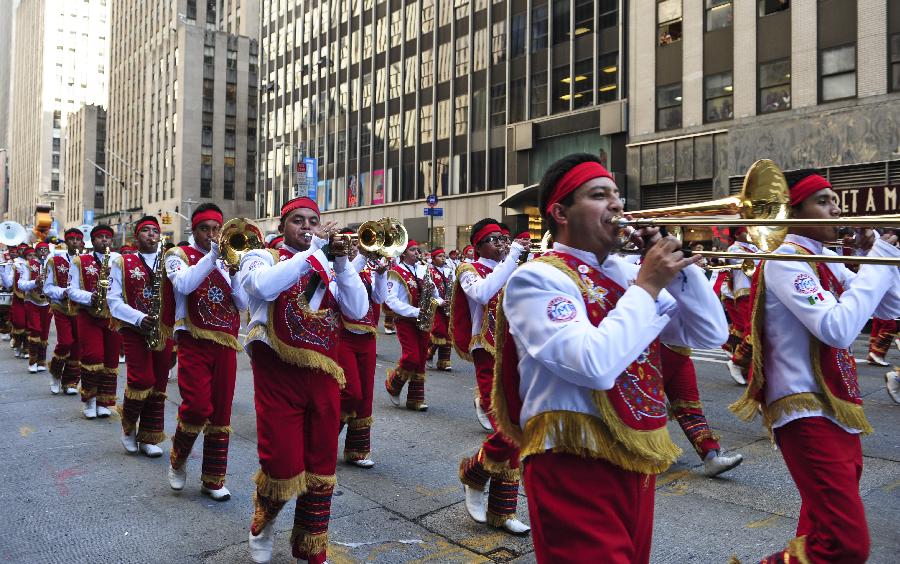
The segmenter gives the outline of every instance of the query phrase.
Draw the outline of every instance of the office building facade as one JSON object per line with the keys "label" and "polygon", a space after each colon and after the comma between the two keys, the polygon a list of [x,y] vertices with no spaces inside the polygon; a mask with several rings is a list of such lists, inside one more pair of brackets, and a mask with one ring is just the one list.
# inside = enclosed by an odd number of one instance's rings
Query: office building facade
{"label": "office building facade", "polygon": [[68,116],[64,136],[64,151],[63,165],[66,190],[65,208],[56,214],[62,228],[76,227],[85,223],[92,224],[94,217],[103,215],[105,210],[106,176],[103,171],[106,166],[106,109],[100,106],[84,105],[76,112]]}

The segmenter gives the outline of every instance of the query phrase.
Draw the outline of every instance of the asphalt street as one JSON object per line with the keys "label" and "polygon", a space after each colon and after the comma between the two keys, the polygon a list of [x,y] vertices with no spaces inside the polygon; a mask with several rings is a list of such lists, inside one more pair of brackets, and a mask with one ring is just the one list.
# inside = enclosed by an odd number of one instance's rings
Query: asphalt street
{"label": "asphalt street", "polygon": [[[240,355],[227,483],[232,500],[218,503],[200,495],[200,441],[188,465],[188,484],[181,493],[172,492],[166,479],[167,456],[153,460],[123,451],[118,419],[85,421],[78,397],[50,395],[48,373],[30,374],[3,341],[0,356],[0,440],[4,460],[0,468],[0,509],[6,516],[0,531],[0,561],[20,563],[215,563],[250,562],[247,541],[253,490],[251,478],[257,467],[252,375],[246,355]],[[364,470],[339,463],[330,532],[329,562],[534,562],[530,538],[516,538],[473,522],[466,514],[457,471],[460,458],[475,451],[484,436],[473,412],[474,375],[472,366],[454,357],[453,373],[430,371],[427,386],[428,413],[412,412],[391,406],[381,383],[400,353],[395,336],[380,335],[373,432],[374,469]],[[760,425],[740,422],[726,410],[742,391],[728,378],[722,351],[698,351],[695,358],[706,414],[727,450],[741,452],[746,459],[741,466],[717,479],[704,478],[700,461],[675,423],[669,424],[672,435],[684,452],[677,464],[658,478],[652,563],[725,563],[732,554],[749,563],[781,548],[792,537],[801,503],[778,451],[774,449]],[[900,406],[891,401],[884,388],[883,369],[860,363],[860,384],[875,433],[863,439],[865,466],[861,488],[872,536],[872,563],[895,563],[900,550]],[[294,507],[290,503],[278,518],[274,562],[292,562],[288,545]],[[179,398],[176,378],[170,381],[165,430],[172,435]],[[519,515],[527,523],[527,499],[521,491]],[[867,346],[861,337],[853,351],[863,358]],[[893,348],[887,359],[900,365],[900,352]],[[120,400],[126,373],[122,364],[119,381]],[[169,441],[161,445],[168,455]]]}

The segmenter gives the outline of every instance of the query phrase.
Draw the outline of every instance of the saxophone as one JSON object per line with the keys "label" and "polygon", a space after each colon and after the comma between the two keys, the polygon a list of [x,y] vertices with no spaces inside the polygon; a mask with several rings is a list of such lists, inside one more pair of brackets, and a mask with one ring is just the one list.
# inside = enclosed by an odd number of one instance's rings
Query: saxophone
{"label": "saxophone", "polygon": [[421,331],[425,332],[431,330],[437,302],[434,298],[435,286],[428,268],[427,263],[422,262],[426,265],[425,275],[421,286],[420,284],[420,295],[418,304],[419,312],[416,322],[417,328]]}
{"label": "saxophone", "polygon": [[156,351],[161,350],[162,338],[160,325],[162,313],[162,282],[165,275],[162,241],[160,241],[157,253],[157,257],[151,291],[150,304],[148,314],[154,321],[153,326],[145,336],[145,341],[149,349]]}
{"label": "saxophone", "polygon": [[94,317],[102,317],[106,306],[107,296],[107,292],[110,286],[109,273],[110,275],[110,251],[108,246],[104,253],[104,257],[98,277],[97,287],[95,291],[96,298],[96,305],[92,306],[90,312]]}

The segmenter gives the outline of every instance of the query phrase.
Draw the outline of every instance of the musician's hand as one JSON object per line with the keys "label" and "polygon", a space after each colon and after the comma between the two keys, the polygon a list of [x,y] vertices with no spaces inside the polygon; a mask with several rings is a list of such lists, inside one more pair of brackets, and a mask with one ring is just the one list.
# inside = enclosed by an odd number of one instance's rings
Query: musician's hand
{"label": "musician's hand", "polygon": [[98,307],[100,303],[100,299],[99,295],[95,293],[91,295],[90,305],[94,308]]}
{"label": "musician's hand", "polygon": [[329,244],[330,253],[337,257],[343,256],[347,256],[349,252],[349,247],[347,239],[344,237],[332,237]]}
{"label": "musician's hand", "polygon": [[240,270],[239,267],[235,266],[229,266],[228,270],[229,274],[230,277],[234,277]]}
{"label": "musician's hand", "polygon": [[373,269],[376,273],[380,275],[385,273],[390,267],[390,263],[385,260],[379,259]]}
{"label": "musician's hand", "polygon": [[875,231],[871,229],[861,229],[856,232],[855,242],[855,246],[860,249],[866,251],[871,249],[875,242]]}
{"label": "musician's hand", "polygon": [[337,221],[326,221],[316,226],[311,229],[312,234],[317,237],[321,239],[328,240],[332,232],[336,231],[337,227]]}
{"label": "musician's hand", "polygon": [[149,333],[157,323],[156,319],[153,316],[147,315],[141,320],[139,327],[141,331],[145,333]]}
{"label": "musician's hand", "polygon": [[636,285],[644,289],[655,299],[661,290],[667,286],[678,274],[682,270],[692,264],[696,264],[702,257],[697,255],[687,258],[682,254],[680,241],[671,236],[662,239],[651,247],[646,254],[637,276]]}
{"label": "musician's hand", "polygon": [[532,243],[531,238],[526,238],[522,237],[524,238],[519,238],[514,240],[514,243],[518,243],[520,245],[524,248],[526,252],[530,251],[531,245]]}
{"label": "musician's hand", "polygon": [[[881,238],[884,241],[894,246],[898,245],[899,238],[896,231],[889,231],[882,235]],[[874,245],[874,240],[873,243]]]}

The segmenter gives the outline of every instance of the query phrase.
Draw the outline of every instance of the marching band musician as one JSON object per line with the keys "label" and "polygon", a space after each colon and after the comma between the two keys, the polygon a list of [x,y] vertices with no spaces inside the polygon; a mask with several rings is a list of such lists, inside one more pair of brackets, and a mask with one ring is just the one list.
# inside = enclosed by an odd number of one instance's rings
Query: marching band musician
{"label": "marching band musician", "polygon": [[[491,391],[493,382],[495,361],[495,314],[501,290],[516,268],[520,256],[530,245],[530,240],[517,239],[508,247],[504,241],[504,230],[496,220],[486,217],[472,226],[471,242],[477,257],[476,263],[460,265],[453,291],[452,331],[454,344],[459,356],[474,363],[478,395],[475,400],[476,408],[483,411],[491,427],[496,428],[491,409]],[[459,475],[464,487],[467,512],[476,522],[485,523],[518,535],[524,535],[531,529],[516,518],[516,509],[520,476],[518,448],[498,431],[494,431],[483,443],[476,454],[461,461]],[[484,491],[489,490],[486,507]]]}
{"label": "marching band musician", "polygon": [[[94,252],[73,257],[73,268],[69,272],[70,276],[68,298],[78,305],[77,331],[81,362],[81,399],[84,404],[83,415],[89,419],[108,417],[111,413],[109,408],[116,405],[117,380],[121,337],[116,331],[116,323],[110,316],[108,305],[100,296],[98,283],[103,272],[105,257],[114,236],[113,228],[103,223],[92,228],[90,235]],[[109,263],[113,262],[119,255],[109,250]],[[97,314],[93,308],[103,306]]]}
{"label": "marching band musician", "polygon": [[445,250],[441,248],[437,248],[431,252],[432,263],[430,271],[437,295],[444,303],[443,307],[436,309],[433,322],[428,352],[426,356],[427,362],[431,363],[436,352],[438,356],[436,367],[438,370],[451,371],[451,343],[449,339],[449,313],[448,308],[456,271],[449,264]]}
{"label": "marching band musician", "polygon": [[213,203],[203,203],[191,215],[193,245],[173,248],[166,256],[166,272],[174,294],[175,310],[175,334],[178,347],[178,384],[182,402],[179,408],[177,429],[172,441],[168,474],[170,486],[175,490],[183,490],[186,479],[186,464],[194,443],[200,433],[204,434],[200,492],[217,501],[230,500],[230,491],[224,486],[231,429],[231,412],[236,380],[238,341],[238,334],[241,322],[240,312],[247,309],[247,296],[240,283],[236,268],[229,268],[220,257],[221,250],[217,243],[223,222],[222,210]]}
{"label": "marching band musician", "polygon": [[42,257],[49,253],[49,245],[44,242],[39,242],[34,249],[28,248],[25,253],[28,267],[22,269],[19,279],[19,288],[25,292],[25,303],[26,321],[29,334],[28,340],[29,346],[29,372],[34,373],[46,370],[46,353],[49,335],[50,303],[43,290],[43,264]]}
{"label": "marching band musician", "polygon": [[498,318],[498,357],[492,402],[493,413],[499,427],[520,445],[537,561],[649,562],[655,477],[677,459],[679,450],[668,436],[658,348],[660,339],[672,344],[710,348],[718,346],[727,338],[727,324],[703,271],[693,265],[700,257],[684,258],[675,238],[662,239],[654,228],[641,233],[651,245],[640,268],[610,255],[617,243],[618,228],[610,221],[623,210],[614,179],[594,155],[576,154],[562,158],[550,167],[539,184],[541,209],[555,239],[553,250],[517,269],[509,279]]}
{"label": "marching band musician", "polygon": [[62,390],[68,395],[76,395],[81,370],[77,328],[77,315],[68,297],[70,273],[75,259],[79,254],[79,247],[83,239],[83,234],[78,228],[70,228],[63,233],[67,251],[60,253],[54,253],[48,259],[45,266],[46,276],[44,291],[50,299],[56,328],[57,342],[49,369],[51,376],[51,393],[58,394]]}
{"label": "marching band musician", "polygon": [[[752,357],[752,349],[750,343],[750,320],[751,314],[749,297],[750,293],[750,280],[746,274],[738,268],[727,272],[726,284],[728,285],[728,291],[723,302],[731,322],[731,329],[728,344],[732,357],[726,362],[729,373],[733,380],[740,385],[745,385]],[[730,253],[758,253],[759,249],[749,241],[749,233],[745,227],[738,227],[734,232],[734,241],[726,251]],[[741,263],[741,259],[728,259],[728,263],[736,265]]]}
{"label": "marching band musician", "polygon": [[[3,252],[3,262],[0,266],[0,285],[3,291],[11,293],[13,282],[13,256],[15,253],[15,248],[6,248]],[[7,341],[11,340],[12,326],[10,319],[10,307],[12,302],[10,300],[10,304],[0,309],[0,340]]]}
{"label": "marching band musician", "polygon": [[[770,262],[757,267],[751,300],[754,314],[752,332],[754,348],[761,347],[762,354],[754,354],[750,382],[744,396],[730,408],[742,419],[751,420],[761,409],[764,424],[770,429],[803,501],[796,535],[785,549],[766,558],[764,562],[807,563],[833,562],[864,563],[869,555],[869,536],[859,485],[863,464],[860,435],[872,431],[863,411],[854,359],[848,350],[871,315],[890,319],[900,315],[900,278],[896,267],[866,264],[855,274],[840,262]],[[840,201],[827,180],[811,170],[789,172],[791,218],[817,220],[840,217]],[[799,256],[813,254],[838,255],[822,245],[836,237],[837,229],[831,226],[791,226],[783,243],[775,252]],[[875,257],[900,257],[895,234],[878,239],[868,230],[859,239],[859,246]]]}
{"label": "marching band musician", "polygon": [[330,243],[330,250],[336,258],[333,272],[322,249],[335,223],[320,224],[318,205],[310,198],[300,197],[283,204],[279,228],[285,238],[281,249],[259,249],[248,252],[241,260],[241,282],[248,295],[251,317],[246,346],[254,376],[260,468],[255,477],[254,513],[249,534],[250,555],[255,562],[269,562],[274,540],[274,519],[287,501],[298,496],[291,539],[293,556],[317,564],[325,562],[332,493],[336,484],[337,443],[340,424],[340,389],[345,383],[344,372],[338,364],[340,313],[354,320],[367,315],[366,287],[348,261],[346,244],[340,239]]}
{"label": "marching band musician", "polygon": [[[406,404],[407,409],[426,412],[428,407],[425,401],[425,369],[426,355],[430,342],[430,330],[421,330],[417,325],[425,277],[430,275],[430,267],[419,262],[420,253],[419,244],[414,240],[409,240],[406,249],[388,273],[387,294],[386,303],[395,315],[395,324],[398,340],[401,346],[401,356],[396,367],[388,371],[385,386],[391,402],[396,406],[400,406],[400,395],[405,385],[409,383]],[[433,295],[432,299],[436,301],[438,306],[444,304],[438,295]]]}
{"label": "marching band musician", "polygon": [[462,257],[462,263],[471,263],[475,262],[474,252],[474,247],[471,245],[466,245],[463,250]]}
{"label": "marching band musician", "polygon": [[869,349],[867,357],[868,364],[879,366],[891,366],[885,359],[892,343],[896,340],[900,348],[900,339],[898,339],[898,322],[894,319],[882,319],[876,317],[872,319],[872,325],[869,343]]}
{"label": "marching band musician", "polygon": [[[164,260],[159,252],[160,228],[157,218],[145,215],[135,223],[134,235],[137,245],[137,253],[122,255],[111,263],[110,282],[108,297],[109,309],[113,317],[121,322],[121,332],[125,351],[127,382],[120,410],[122,429],[121,442],[128,453],[141,453],[150,458],[161,457],[163,450],[157,445],[167,438],[164,431],[164,407],[171,356],[171,311],[162,307],[163,318],[157,318],[153,311],[154,299],[163,300],[163,280],[158,280],[156,276],[163,276],[160,261]],[[158,347],[151,349],[144,336],[159,326],[160,342]]]}
{"label": "marching band musician", "polygon": [[[342,329],[338,355],[345,374],[346,384],[341,393],[341,426],[347,425],[344,447],[344,460],[360,468],[373,468],[374,462],[371,458],[371,442],[372,410],[376,364],[376,335],[381,306],[384,302],[387,294],[387,271],[390,265],[387,259],[379,259],[374,265],[359,251],[358,238],[351,243],[350,256],[353,267],[358,272],[367,292],[368,309],[365,315],[357,320],[348,319],[342,312]],[[341,234],[353,234],[354,230],[346,229]]]}
{"label": "marching band musician", "polygon": [[30,247],[26,244],[21,242],[14,250],[12,269],[12,285],[13,295],[10,312],[11,331],[12,335],[11,346],[15,351],[14,356],[18,358],[27,358],[24,348],[27,341],[27,318],[25,310],[25,292],[19,288],[19,280],[22,274],[27,268],[27,262],[24,251]]}

